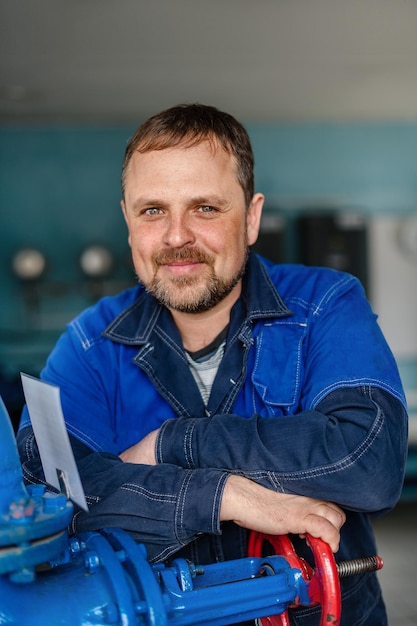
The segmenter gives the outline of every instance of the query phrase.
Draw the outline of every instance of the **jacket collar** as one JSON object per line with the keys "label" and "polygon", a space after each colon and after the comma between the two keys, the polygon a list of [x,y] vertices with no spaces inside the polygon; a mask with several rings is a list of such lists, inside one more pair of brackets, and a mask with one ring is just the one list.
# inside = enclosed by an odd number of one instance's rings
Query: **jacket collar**
{"label": "jacket collar", "polygon": [[[168,318],[172,319],[166,308],[159,304],[154,297],[145,291],[142,286],[135,302],[117,316],[105,330],[102,335],[116,342],[131,345],[141,345],[147,343],[152,332],[158,320],[162,316],[165,324]],[[255,253],[250,252],[246,271],[243,280],[242,294],[239,300],[245,302],[247,319],[252,320],[266,318],[285,317],[292,314],[291,310],[286,306],[275,287],[267,271],[266,267]]]}

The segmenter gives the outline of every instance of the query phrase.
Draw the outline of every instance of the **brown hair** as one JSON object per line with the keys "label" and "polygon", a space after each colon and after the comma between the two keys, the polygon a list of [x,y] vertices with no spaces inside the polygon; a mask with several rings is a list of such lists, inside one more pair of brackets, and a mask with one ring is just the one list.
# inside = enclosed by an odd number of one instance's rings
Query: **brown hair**
{"label": "brown hair", "polygon": [[234,117],[211,106],[199,104],[182,104],[163,111],[151,117],[140,126],[130,140],[126,148],[122,170],[122,191],[124,195],[128,166],[135,151],[143,153],[154,150],[160,150],[181,145],[188,147],[196,145],[203,141],[219,142],[223,149],[236,158],[237,170],[237,179],[244,192],[246,203],[248,207],[254,194],[254,157],[249,137],[244,127]]}

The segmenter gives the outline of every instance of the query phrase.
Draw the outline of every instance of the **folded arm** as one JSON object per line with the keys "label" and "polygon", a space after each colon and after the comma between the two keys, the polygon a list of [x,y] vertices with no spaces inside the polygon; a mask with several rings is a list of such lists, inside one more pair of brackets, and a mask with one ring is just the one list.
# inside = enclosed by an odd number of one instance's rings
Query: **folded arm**
{"label": "folded arm", "polygon": [[[73,532],[98,530],[104,527],[119,527],[131,533],[137,541],[145,544],[151,561],[164,560],[202,533],[221,534],[221,522],[231,520],[245,528],[257,530],[271,534],[306,533],[321,537],[336,551],[340,540],[339,531],[345,520],[345,515],[337,506],[307,498],[276,493],[246,478],[215,469],[184,469],[171,464],[149,465],[126,463],[114,455],[93,452],[71,436],[71,441],[89,506],[89,512],[79,511],[75,514],[72,525]],[[18,433],[18,440],[23,462],[24,476],[27,482],[45,482],[39,455],[32,430],[29,426]]]}
{"label": "folded arm", "polygon": [[373,512],[391,508],[398,500],[403,482],[407,444],[407,415],[400,402],[380,388],[342,388],[331,393],[313,410],[282,418],[262,418],[257,415],[244,419],[236,415],[218,415],[211,418],[182,419],[168,420],[163,426],[125,453],[133,461],[146,458],[146,462],[173,463],[185,468],[214,468],[239,471],[247,477],[284,492],[333,501],[348,509]]}
{"label": "folded arm", "polygon": [[[72,527],[73,532],[98,530],[105,527],[119,527],[131,533],[135,540],[146,545],[149,558],[153,561],[163,560],[191,541],[200,533],[220,534],[220,505],[225,482],[228,476],[225,472],[218,470],[186,470],[173,465],[148,466],[123,463],[116,455],[94,452],[74,438],[70,438],[89,508],[88,512],[78,510],[73,518]],[[31,428],[27,427],[18,433],[18,444],[22,462],[24,478],[27,483],[45,482],[37,445]]]}

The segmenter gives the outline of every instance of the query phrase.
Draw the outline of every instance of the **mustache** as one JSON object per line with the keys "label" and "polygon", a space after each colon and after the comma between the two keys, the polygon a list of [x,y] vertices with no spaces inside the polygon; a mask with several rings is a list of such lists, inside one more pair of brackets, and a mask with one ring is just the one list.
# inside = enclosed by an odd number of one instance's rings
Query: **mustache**
{"label": "mustache", "polygon": [[154,255],[153,259],[154,265],[159,266],[179,261],[182,262],[187,261],[197,263],[204,263],[212,266],[212,257],[200,249],[199,248],[189,247],[191,248],[172,249],[174,248],[165,249],[160,251]]}

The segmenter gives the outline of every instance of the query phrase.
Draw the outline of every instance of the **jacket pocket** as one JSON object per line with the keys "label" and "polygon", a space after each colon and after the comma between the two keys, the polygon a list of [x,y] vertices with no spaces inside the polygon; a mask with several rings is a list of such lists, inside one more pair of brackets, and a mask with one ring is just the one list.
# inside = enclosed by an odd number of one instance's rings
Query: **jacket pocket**
{"label": "jacket pocket", "polygon": [[263,326],[255,338],[255,352],[252,374],[252,383],[257,396],[269,409],[271,414],[276,414],[278,408],[282,407],[286,413],[290,407],[298,404],[304,371],[303,364],[303,343],[307,328],[307,322],[287,321],[280,320]]}

